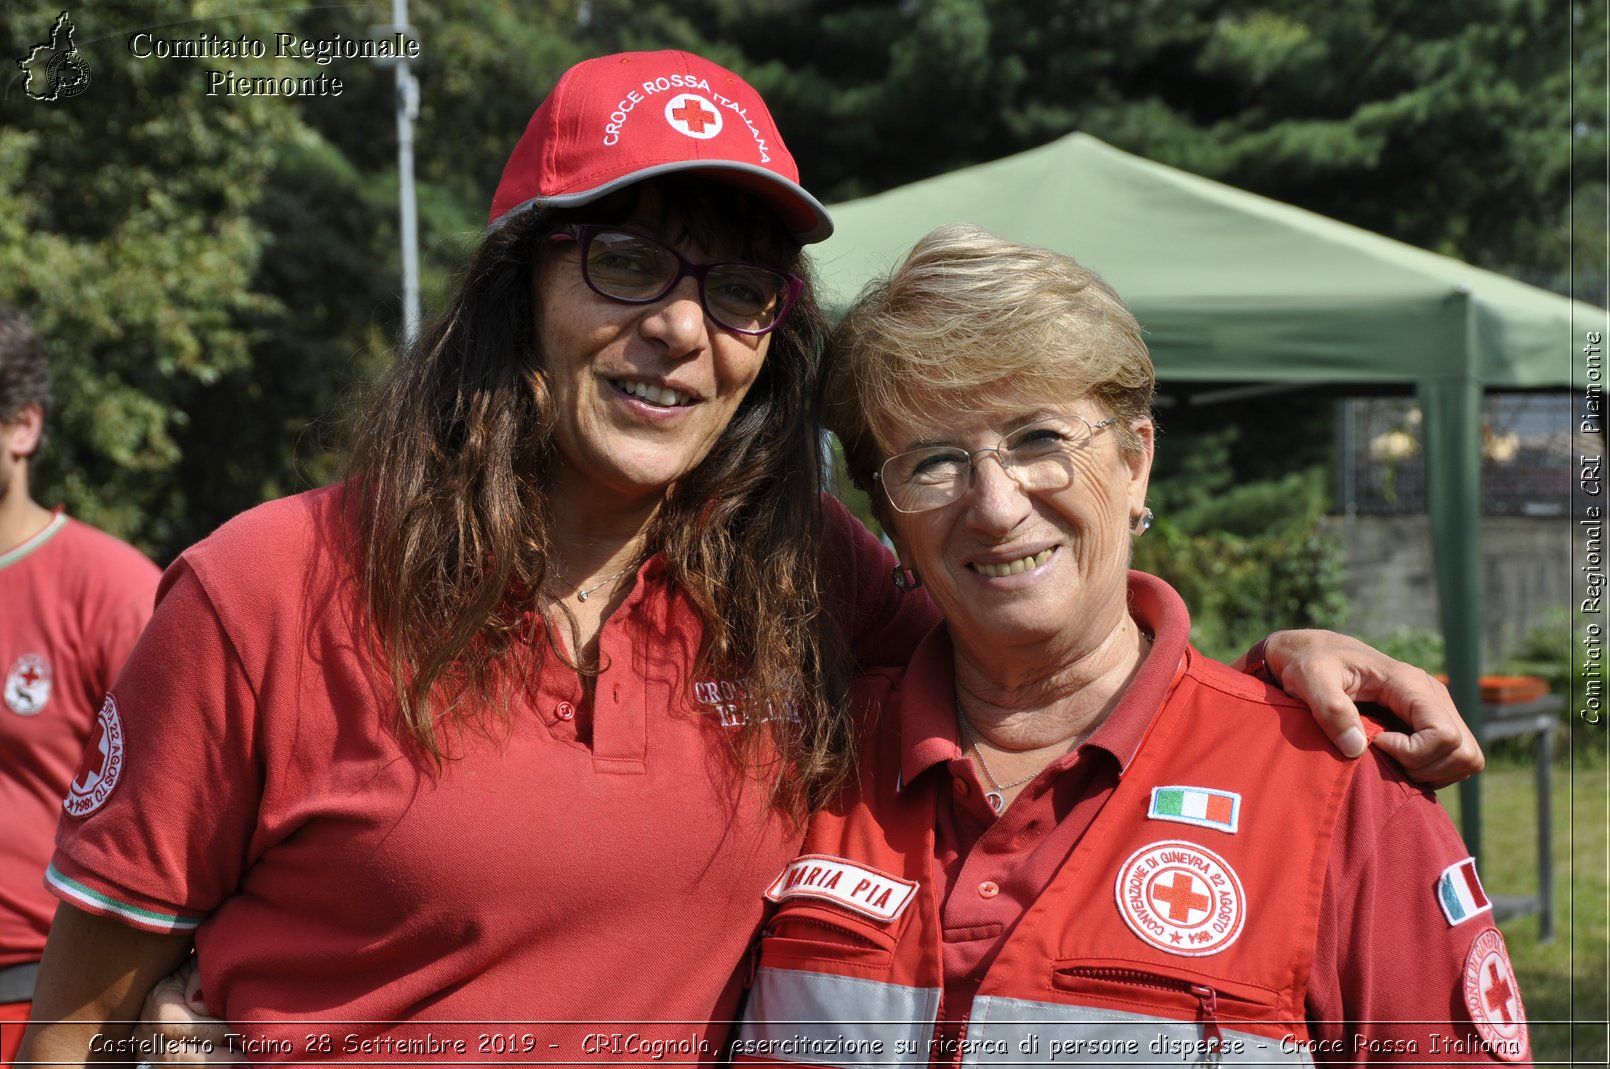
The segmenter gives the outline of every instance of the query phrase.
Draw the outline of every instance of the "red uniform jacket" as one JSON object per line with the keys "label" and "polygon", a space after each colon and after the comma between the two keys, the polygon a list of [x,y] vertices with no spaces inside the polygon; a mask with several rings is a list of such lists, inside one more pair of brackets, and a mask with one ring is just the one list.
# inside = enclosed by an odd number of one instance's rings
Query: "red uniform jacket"
{"label": "red uniform jacket", "polygon": [[[1078,1061],[1108,1063],[1201,1061],[1307,1063],[1304,1001],[1327,858],[1341,800],[1356,765],[1336,756],[1305,708],[1192,651],[1178,684],[1153,721],[1138,756],[1074,853],[1015,929],[985,976],[972,1006],[959,1063]],[[885,716],[872,739],[859,792],[814,821],[803,852],[771,889],[781,906],[767,927],[736,1056],[830,1065],[947,1061],[956,1053],[930,1051],[942,988],[939,901],[929,888],[936,800],[934,777],[902,788],[898,717]]]}

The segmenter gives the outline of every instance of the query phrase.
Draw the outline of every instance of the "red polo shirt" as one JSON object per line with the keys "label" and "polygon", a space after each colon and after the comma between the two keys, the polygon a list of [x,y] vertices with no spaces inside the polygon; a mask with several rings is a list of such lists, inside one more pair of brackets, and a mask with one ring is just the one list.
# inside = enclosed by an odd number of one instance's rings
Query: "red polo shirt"
{"label": "red polo shirt", "polygon": [[150,615],[160,572],[132,546],[58,513],[36,536],[0,552],[0,807],[5,829],[0,835],[0,968],[40,960],[56,902],[42,884],[63,799],[104,695]]}
{"label": "red polo shirt", "polygon": [[[764,789],[735,770],[725,740],[735,680],[689,678],[702,633],[700,616],[652,558],[600,634],[601,669],[590,699],[575,671],[535,648],[514,669],[527,674],[506,726],[450,732],[441,769],[413,757],[395,740],[388,687],[375,679],[347,557],[339,486],[268,504],[235,519],[182,557],[164,578],[157,612],[102,716],[109,752],[89,753],[83,778],[94,787],[69,803],[49,881],[62,899],[148,930],[194,931],[208,1002],[245,1037],[251,1062],[309,1060],[632,1062],[659,1048],[670,1060],[710,1057],[720,1050],[745,976],[739,967],[761,919],[764,887],[796,852],[800,833],[763,804]],[[888,554],[835,503],[827,502],[834,593],[864,663],[896,663],[935,619],[925,599],[899,599],[888,579]]]}

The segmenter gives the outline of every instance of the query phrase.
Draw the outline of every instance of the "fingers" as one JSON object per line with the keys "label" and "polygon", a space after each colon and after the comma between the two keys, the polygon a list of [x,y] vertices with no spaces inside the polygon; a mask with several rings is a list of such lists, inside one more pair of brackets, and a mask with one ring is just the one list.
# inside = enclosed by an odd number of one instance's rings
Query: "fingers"
{"label": "fingers", "polygon": [[1357,758],[1369,748],[1361,717],[1355,704],[1339,687],[1333,691],[1324,691],[1303,699],[1336,749],[1346,757]]}
{"label": "fingers", "polygon": [[1291,660],[1279,674],[1283,688],[1287,693],[1308,705],[1317,722],[1340,753],[1351,758],[1359,757],[1367,748],[1367,741],[1358,708],[1348,693],[1353,679],[1338,659],[1321,657],[1316,659]]}
{"label": "fingers", "polygon": [[1347,636],[1312,630],[1279,632],[1269,638],[1264,654],[1287,693],[1306,702],[1337,749],[1350,757],[1363,753],[1363,730],[1355,702],[1372,701],[1380,703],[1410,726],[1414,734],[1386,733],[1376,738],[1376,747],[1402,765],[1411,780],[1437,788],[1469,777],[1484,768],[1484,759],[1476,739],[1458,713],[1446,688],[1419,668],[1395,660]]}
{"label": "fingers", "polygon": [[1441,789],[1467,778],[1468,755],[1462,755],[1450,750],[1438,756],[1436,752],[1420,742],[1423,732],[1411,735],[1400,732],[1388,731],[1377,735],[1372,744],[1383,753],[1397,762],[1415,782],[1432,789]]}
{"label": "fingers", "polygon": [[134,1028],[133,1036],[148,1061],[156,1065],[221,1065],[244,1064],[236,1058],[227,1039],[229,1028],[224,1022],[205,1015],[205,1003],[195,998],[200,995],[199,979],[192,964],[159,980],[147,996],[140,1013],[141,1020]]}
{"label": "fingers", "polygon": [[1474,735],[1460,716],[1446,687],[1425,673],[1391,661],[1399,670],[1384,680],[1380,688],[1380,700],[1409,725],[1413,732],[1409,737],[1387,732],[1376,739],[1376,746],[1399,762],[1414,781],[1433,787],[1443,787],[1480,772],[1485,764],[1484,756]]}
{"label": "fingers", "polygon": [[213,1016],[203,996],[198,963],[193,956],[180,971],[179,975],[184,978],[184,995],[186,1003],[193,1012],[202,1016]]}

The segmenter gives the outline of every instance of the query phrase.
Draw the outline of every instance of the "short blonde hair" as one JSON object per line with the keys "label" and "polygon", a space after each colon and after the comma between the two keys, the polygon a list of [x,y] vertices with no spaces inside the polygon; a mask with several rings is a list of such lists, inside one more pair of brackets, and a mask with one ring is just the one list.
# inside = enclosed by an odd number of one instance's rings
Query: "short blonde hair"
{"label": "short blonde hair", "polygon": [[852,477],[868,494],[894,427],[914,421],[916,395],[965,413],[985,412],[1009,397],[1089,397],[1117,420],[1113,428],[1121,449],[1130,456],[1144,449],[1130,424],[1150,418],[1155,372],[1136,320],[1106,281],[1064,254],[1007,240],[969,224],[951,224],[928,233],[888,278],[869,283],[830,339],[824,390],[826,422],[843,442]]}

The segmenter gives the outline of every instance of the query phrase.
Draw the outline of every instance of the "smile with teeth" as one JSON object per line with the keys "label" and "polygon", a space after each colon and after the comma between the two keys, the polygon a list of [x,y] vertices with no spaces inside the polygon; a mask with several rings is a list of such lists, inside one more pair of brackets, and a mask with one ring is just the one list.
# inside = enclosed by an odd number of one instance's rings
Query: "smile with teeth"
{"label": "smile with teeth", "polygon": [[1021,573],[1045,563],[1054,551],[1054,547],[1013,561],[995,564],[975,563],[971,565],[974,570],[987,577],[998,578]]}
{"label": "smile with teeth", "polygon": [[614,385],[623,392],[654,405],[665,407],[684,406],[692,402],[692,396],[675,390],[647,383],[628,380],[614,380]]}

